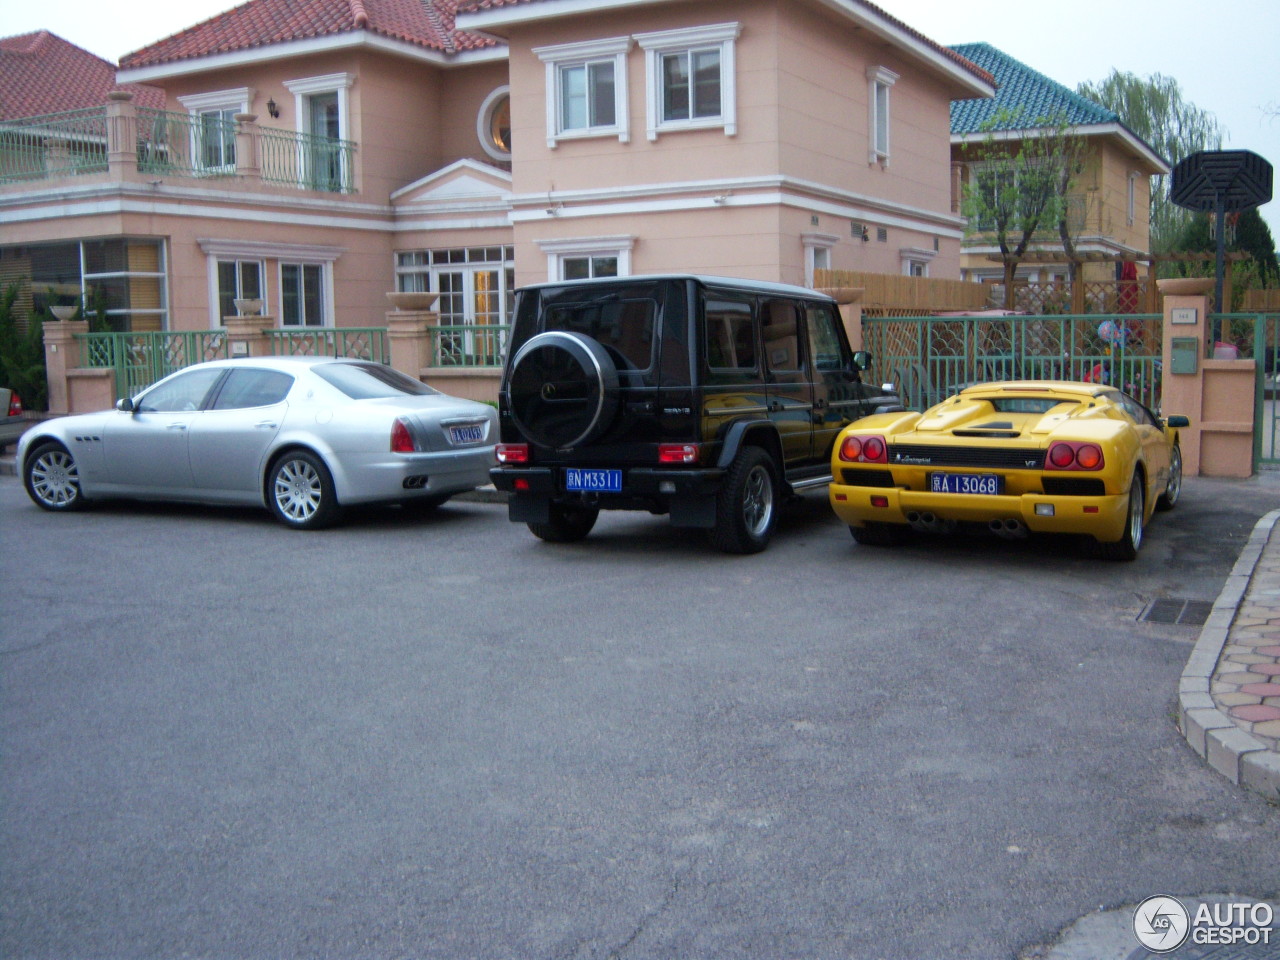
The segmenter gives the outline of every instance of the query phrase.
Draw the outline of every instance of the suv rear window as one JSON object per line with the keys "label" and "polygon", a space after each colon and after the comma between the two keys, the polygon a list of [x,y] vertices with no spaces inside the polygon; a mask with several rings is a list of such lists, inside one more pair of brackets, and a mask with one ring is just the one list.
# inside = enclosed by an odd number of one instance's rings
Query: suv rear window
{"label": "suv rear window", "polygon": [[544,312],[544,330],[580,333],[592,337],[617,357],[622,357],[633,370],[647,370],[651,367],[657,306],[653,299],[610,299],[580,303],[550,306]]}

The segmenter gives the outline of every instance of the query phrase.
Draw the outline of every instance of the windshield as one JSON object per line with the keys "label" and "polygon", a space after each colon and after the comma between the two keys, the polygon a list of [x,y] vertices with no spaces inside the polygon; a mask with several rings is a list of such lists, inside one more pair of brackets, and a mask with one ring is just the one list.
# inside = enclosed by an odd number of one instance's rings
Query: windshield
{"label": "windshield", "polygon": [[353,363],[335,363],[318,365],[312,368],[315,374],[352,399],[381,399],[414,396],[436,395],[438,391],[386,365],[369,362]]}

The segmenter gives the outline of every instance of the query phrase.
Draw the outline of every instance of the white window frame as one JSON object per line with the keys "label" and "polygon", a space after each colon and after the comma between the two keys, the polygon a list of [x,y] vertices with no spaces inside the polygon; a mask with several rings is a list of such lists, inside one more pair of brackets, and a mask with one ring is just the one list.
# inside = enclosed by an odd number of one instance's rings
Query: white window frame
{"label": "white window frame", "polygon": [[1139,174],[1130,170],[1127,180],[1127,224],[1132,227],[1136,221],[1137,209],[1137,182]]}
{"label": "white window frame", "polygon": [[[903,275],[926,277],[930,276],[930,265],[939,253],[931,249],[914,247],[900,248],[900,255]],[[920,272],[914,272],[916,267],[920,268]]]}
{"label": "white window frame", "polygon": [[248,114],[254,94],[253,88],[244,87],[178,97],[178,101],[191,116],[192,122],[190,154],[199,170],[210,173],[235,172],[237,160],[233,155],[232,163],[207,166],[203,163],[204,155],[202,137],[204,115],[210,113]]}
{"label": "white window frame", "polygon": [[492,91],[484,100],[477,116],[477,136],[482,147],[489,157],[500,162],[509,163],[513,159],[510,151],[503,152],[493,140],[491,132],[493,114],[504,97],[510,102],[510,85],[503,85]]}
{"label": "white window frame", "polygon": [[[277,316],[280,329],[287,330],[313,330],[334,328],[333,294],[334,290],[332,264],[328,262],[298,258],[280,259],[277,265],[277,293],[279,305]],[[286,267],[317,267],[320,271],[320,312],[318,324],[298,323],[287,323],[284,314],[284,273]]]}
{"label": "white window frame", "polygon": [[812,288],[815,280],[815,272],[820,266],[818,262],[820,252],[826,256],[828,263],[823,269],[830,269],[831,252],[841,239],[837,236],[827,234],[811,233],[806,233],[800,236],[804,250],[804,256],[806,284]]}
{"label": "white window frame", "polygon": [[334,93],[338,94],[339,139],[350,140],[350,90],[355,82],[355,75],[348,73],[337,73],[320,76],[284,81],[282,86],[295,96],[295,129],[300,133],[311,135],[315,132],[310,129],[310,112],[307,108],[306,99],[313,95]]}
{"label": "white window frame", "polygon": [[[268,279],[266,261],[275,261],[275,290],[264,289],[262,300],[274,308],[270,315],[278,327],[283,327],[283,297],[281,264],[316,264],[322,266],[322,295],[323,327],[335,327],[334,288],[334,262],[345,252],[345,248],[307,244],[290,244],[243,240],[199,239],[198,243],[206,258],[211,329],[223,326],[218,311],[217,262],[229,260],[260,260],[264,262],[263,283]],[[291,325],[286,329],[317,329]]]}
{"label": "white window frame", "polygon": [[538,246],[547,256],[548,281],[555,282],[563,279],[563,265],[565,260],[586,257],[616,257],[618,265],[617,277],[631,276],[631,253],[635,243],[635,237],[628,235],[609,236],[558,240],[537,241]]}
{"label": "white window frame", "polygon": [[890,164],[891,122],[890,92],[900,75],[884,66],[876,66],[867,68],[869,121],[868,134],[868,162],[872,165],[879,164],[886,167]]}
{"label": "white window frame", "polygon": [[232,300],[246,298],[242,283],[242,266],[251,264],[257,268],[259,292],[255,299],[259,299],[266,303],[267,272],[265,262],[260,258],[254,257],[215,256],[213,260],[213,267],[211,273],[214,301],[217,305],[213,312],[221,315],[221,293],[219,269],[222,264],[233,264],[235,269],[235,289]]}
{"label": "white window frame", "polygon": [[[741,33],[741,23],[730,22],[689,29],[682,29],[636,34],[634,39],[645,52],[646,66],[646,131],[648,140],[655,141],[660,133],[688,130],[723,128],[726,136],[735,136],[737,131],[736,114],[736,42]],[[664,84],[663,57],[675,54],[688,54],[712,48],[718,49],[720,58],[720,113],[712,117],[667,120],[663,118]]]}
{"label": "white window frame", "polygon": [[[633,42],[630,37],[619,37],[586,42],[533,48],[533,53],[545,63],[547,146],[553,150],[559,142],[567,140],[614,136],[622,143],[630,143],[626,59]],[[590,64],[612,61],[614,74],[614,124],[564,129],[561,105],[561,77],[563,69],[586,66]]]}

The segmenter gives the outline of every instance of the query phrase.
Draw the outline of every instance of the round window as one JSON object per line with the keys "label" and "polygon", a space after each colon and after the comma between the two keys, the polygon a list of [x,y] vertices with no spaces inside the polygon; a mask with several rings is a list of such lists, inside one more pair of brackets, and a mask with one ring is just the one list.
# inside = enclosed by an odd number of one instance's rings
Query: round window
{"label": "round window", "polygon": [[511,161],[511,120],[509,87],[505,86],[495,90],[486,98],[478,116],[477,131],[482,146],[489,156],[500,161]]}

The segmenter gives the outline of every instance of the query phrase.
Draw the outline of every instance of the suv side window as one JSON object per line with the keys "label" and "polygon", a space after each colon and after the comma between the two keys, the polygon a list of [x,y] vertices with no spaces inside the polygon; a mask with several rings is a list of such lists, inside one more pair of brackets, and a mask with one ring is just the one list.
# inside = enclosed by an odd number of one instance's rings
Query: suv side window
{"label": "suv side window", "polygon": [[811,352],[815,368],[820,373],[840,373],[843,366],[839,339],[834,325],[837,320],[828,306],[808,305],[807,315]]}
{"label": "suv side window", "polygon": [[752,306],[749,302],[708,299],[704,307],[706,347],[705,351],[710,383],[730,383],[747,379],[758,379],[759,363]]}
{"label": "suv side window", "polygon": [[763,323],[762,330],[766,363],[771,374],[802,374],[806,368],[801,348],[799,319],[796,303],[784,300],[768,300],[763,303],[762,319]]}

